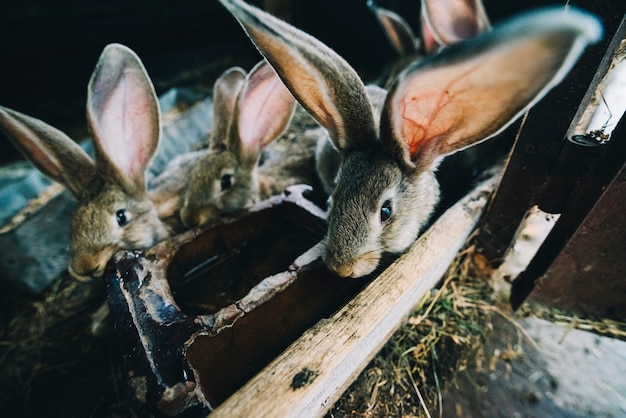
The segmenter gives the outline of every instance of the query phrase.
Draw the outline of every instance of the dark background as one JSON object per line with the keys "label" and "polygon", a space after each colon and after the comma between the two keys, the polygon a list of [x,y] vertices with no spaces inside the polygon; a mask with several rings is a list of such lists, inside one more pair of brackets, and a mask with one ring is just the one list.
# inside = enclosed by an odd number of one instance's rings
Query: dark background
{"label": "dark background", "polygon": [[[123,43],[133,49],[141,58],[160,95],[173,86],[201,88],[209,91],[214,80],[226,68],[236,64],[248,70],[260,57],[237,23],[216,0],[119,0],[97,1],[71,0],[33,0],[4,2],[0,7],[0,104],[40,119],[64,131],[76,140],[86,137],[85,114],[86,88],[91,73],[104,46],[113,42]],[[366,81],[374,78],[396,57],[364,0],[295,0],[292,23],[315,36],[332,47],[358,70]],[[503,2],[494,0],[485,0],[485,7],[493,23],[519,10],[550,2],[536,0]],[[378,0],[379,4],[400,13],[418,31],[418,1],[396,0]],[[0,165],[22,157],[15,148],[0,132]],[[262,6],[261,0],[249,2]]]}

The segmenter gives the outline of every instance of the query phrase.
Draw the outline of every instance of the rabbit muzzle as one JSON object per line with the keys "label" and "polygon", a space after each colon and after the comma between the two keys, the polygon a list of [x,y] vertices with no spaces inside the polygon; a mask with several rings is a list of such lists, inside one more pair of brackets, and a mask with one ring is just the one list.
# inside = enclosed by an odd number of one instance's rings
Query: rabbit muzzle
{"label": "rabbit muzzle", "polygon": [[94,278],[99,278],[103,276],[106,264],[112,254],[107,253],[108,254],[88,254],[73,257],[68,267],[68,270],[72,277],[81,282],[86,282]]}
{"label": "rabbit muzzle", "polygon": [[213,205],[208,205],[204,207],[195,208],[189,205],[185,205],[181,211],[180,216],[183,223],[187,228],[193,228],[201,226],[205,224],[209,221],[218,217],[220,214],[219,210]]}
{"label": "rabbit muzzle", "polygon": [[380,254],[369,253],[357,258],[347,261],[340,261],[327,253],[323,256],[323,260],[328,268],[330,270],[342,278],[359,278],[367,275],[373,272],[377,267],[380,260]]}

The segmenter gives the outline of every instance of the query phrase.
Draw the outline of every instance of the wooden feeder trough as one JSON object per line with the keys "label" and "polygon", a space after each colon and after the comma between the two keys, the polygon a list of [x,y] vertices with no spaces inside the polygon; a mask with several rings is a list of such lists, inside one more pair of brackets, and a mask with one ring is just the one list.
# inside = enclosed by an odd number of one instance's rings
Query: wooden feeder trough
{"label": "wooden feeder trough", "polygon": [[130,380],[138,400],[172,417],[192,407],[214,409],[211,416],[293,416],[322,414],[343,391],[401,323],[410,311],[439,280],[473,228],[495,183],[493,176],[447,211],[408,251],[374,279],[342,279],[330,273],[320,260],[320,245],[310,238],[325,233],[324,213],[302,195],[307,186],[293,186],[286,193],[263,202],[239,215],[202,230],[187,231],[142,253],[125,251],[117,254],[107,266],[106,276],[109,302],[122,349],[126,354]]}
{"label": "wooden feeder trough", "polygon": [[265,201],[240,215],[226,220],[211,228],[184,233],[154,247],[143,254],[127,251],[117,254],[107,268],[108,297],[118,332],[126,353],[131,384],[140,400],[172,416],[199,402],[210,408],[221,403],[318,320],[331,314],[348,301],[364,285],[364,281],[342,280],[331,274],[318,259],[319,246],[313,245],[312,236],[321,236],[325,230],[324,212],[303,197],[306,187],[294,186],[284,195]]}

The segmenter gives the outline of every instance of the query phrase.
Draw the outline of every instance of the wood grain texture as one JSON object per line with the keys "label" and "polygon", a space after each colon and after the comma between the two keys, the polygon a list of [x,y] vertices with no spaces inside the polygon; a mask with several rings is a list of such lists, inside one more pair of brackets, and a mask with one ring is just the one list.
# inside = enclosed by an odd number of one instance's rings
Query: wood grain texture
{"label": "wood grain texture", "polygon": [[246,417],[250,416],[301,417],[321,416],[339,397],[401,324],[426,293],[437,284],[475,226],[490,193],[495,186],[495,176],[481,184],[461,201],[444,213],[438,221],[416,241],[409,251],[397,260],[350,302],[331,317],[321,320],[237,392],[212,412],[211,417]]}

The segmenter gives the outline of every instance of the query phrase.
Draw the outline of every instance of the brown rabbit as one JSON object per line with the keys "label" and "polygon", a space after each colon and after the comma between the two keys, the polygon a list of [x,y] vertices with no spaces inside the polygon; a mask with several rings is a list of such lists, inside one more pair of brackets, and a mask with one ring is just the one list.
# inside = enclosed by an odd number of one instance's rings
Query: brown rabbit
{"label": "brown rabbit", "polygon": [[434,53],[442,46],[448,46],[482,32],[490,29],[490,23],[481,0],[425,0],[421,1],[420,19],[421,39],[416,36],[408,23],[403,17],[392,11],[381,7],[373,0],[368,0],[367,5],[376,17],[391,45],[400,57],[399,61],[391,68],[381,84],[388,87],[401,70],[420,55],[426,55]]}
{"label": "brown rabbit", "polygon": [[400,56],[405,57],[419,52],[427,54],[432,53],[442,46],[448,46],[484,31],[488,30],[491,26],[481,0],[423,0],[421,4],[420,17],[421,41],[415,35],[407,21],[396,13],[381,7],[373,0],[368,0],[367,5],[374,14],[394,49]]}
{"label": "brown rabbit", "polygon": [[159,144],[160,132],[160,111],[154,88],[141,61],[133,51],[119,44],[110,44],[103,50],[89,83],[87,105],[88,122],[93,138],[95,161],[78,145],[61,131],[41,121],[0,106],[0,127],[43,173],[66,186],[79,202],[72,218],[69,271],[78,280],[101,276],[110,257],[119,249],[144,249],[169,236],[168,227],[162,222],[153,203],[146,193],[145,172]]}
{"label": "brown rabbit", "polygon": [[276,74],[271,66],[262,60],[247,74],[239,67],[228,69],[217,81],[214,87],[214,124],[210,137],[208,150],[195,165],[191,171],[181,212],[181,220],[189,227],[199,226],[221,215],[232,213],[247,207],[257,201],[282,192],[289,185],[299,183],[309,183],[315,178],[314,161],[314,150],[317,137],[309,135],[308,139],[293,141],[293,130],[302,131],[302,126],[316,126],[315,121],[301,108],[297,110],[294,118],[295,101]]}
{"label": "brown rabbit", "polygon": [[[313,37],[239,0],[219,0],[236,18],[294,96],[328,132],[329,145],[319,147],[325,151],[319,157],[340,159],[339,173],[324,173],[325,179],[335,179],[328,215],[328,229],[322,258],[329,268],[342,277],[360,277],[375,271],[384,253],[402,253],[412,244],[429,218],[439,197],[439,187],[434,173],[438,164],[444,156],[496,135],[561,81],[587,45],[601,38],[602,27],[596,18],[575,9],[552,8],[525,14],[489,31],[440,50],[437,54],[409,65],[398,77],[388,92],[377,89],[377,98],[369,99],[367,90],[354,69],[332,50]],[[318,167],[329,167],[334,165],[320,162]],[[380,116],[373,110],[380,106]]]}

